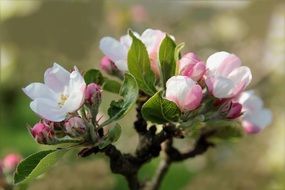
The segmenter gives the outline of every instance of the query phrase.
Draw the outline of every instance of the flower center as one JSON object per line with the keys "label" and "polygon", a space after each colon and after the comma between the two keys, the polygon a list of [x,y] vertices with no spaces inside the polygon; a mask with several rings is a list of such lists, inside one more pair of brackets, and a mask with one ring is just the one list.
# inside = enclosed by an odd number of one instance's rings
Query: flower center
{"label": "flower center", "polygon": [[68,95],[61,94],[60,97],[58,104],[60,108],[62,107],[68,98]]}

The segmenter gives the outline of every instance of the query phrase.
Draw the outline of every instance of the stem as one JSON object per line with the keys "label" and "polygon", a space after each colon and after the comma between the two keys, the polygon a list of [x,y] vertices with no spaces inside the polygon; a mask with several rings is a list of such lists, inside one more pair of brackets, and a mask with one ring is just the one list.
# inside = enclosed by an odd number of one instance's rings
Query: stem
{"label": "stem", "polygon": [[148,190],[158,190],[171,164],[171,160],[170,159],[166,153],[167,149],[169,149],[172,144],[172,139],[168,139],[165,143],[165,157],[161,160],[158,168],[155,175],[152,180],[150,187],[149,186]]}

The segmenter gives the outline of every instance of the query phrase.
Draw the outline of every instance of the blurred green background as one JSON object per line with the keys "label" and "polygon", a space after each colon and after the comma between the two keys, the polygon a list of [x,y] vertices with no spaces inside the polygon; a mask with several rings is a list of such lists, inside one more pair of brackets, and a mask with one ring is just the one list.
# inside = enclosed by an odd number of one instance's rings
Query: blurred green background
{"label": "blurred green background", "polygon": [[[212,52],[224,50],[233,52],[241,58],[244,65],[251,67],[254,77],[250,88],[255,88],[257,92],[265,101],[265,105],[273,111],[273,123],[259,134],[254,136],[247,136],[234,144],[224,143],[209,151],[205,155],[177,164],[172,165],[160,189],[167,190],[179,189],[212,190],[285,190],[285,121],[284,100],[285,90],[284,86],[285,76],[285,4],[280,1],[268,0],[248,1],[244,0],[220,1],[176,0],[154,1],[119,1],[111,0],[107,1],[67,0],[56,1],[24,0],[0,0],[1,12],[1,88],[0,149],[0,158],[8,153],[18,152],[25,156],[41,149],[49,148],[36,144],[28,133],[26,127],[35,123],[38,119],[34,113],[29,109],[29,100],[20,89],[33,81],[43,82],[43,73],[54,61],[70,69],[76,64],[82,71],[92,68],[97,68],[102,54],[98,47],[100,38],[107,35],[118,37],[126,33],[128,27],[141,33],[147,28],[156,28],[174,35],[177,42],[187,42],[183,52],[194,51],[205,60]],[[127,187],[122,177],[112,174],[109,169],[108,162],[103,155],[93,155],[86,159],[78,158],[74,152],[68,155],[52,170],[43,177],[32,184],[29,189],[38,190],[107,189],[126,189]],[[136,113],[132,112],[120,122],[123,127],[123,135],[116,145],[125,151],[133,151],[137,140],[130,121],[134,119]],[[159,160],[154,160],[142,169],[140,177],[146,180],[152,176]],[[105,93],[102,111],[106,111],[108,104],[112,95]],[[190,145],[185,139],[176,142],[183,149],[188,149]]]}

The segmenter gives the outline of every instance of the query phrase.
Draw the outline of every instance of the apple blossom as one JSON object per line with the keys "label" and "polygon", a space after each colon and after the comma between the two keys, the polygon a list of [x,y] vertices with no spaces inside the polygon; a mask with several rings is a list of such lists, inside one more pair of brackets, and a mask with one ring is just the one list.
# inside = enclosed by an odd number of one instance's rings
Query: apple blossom
{"label": "apple blossom", "polygon": [[55,134],[52,125],[48,125],[44,122],[40,122],[36,124],[30,130],[31,133],[35,140],[40,144],[52,144],[55,140]]}
{"label": "apple blossom", "polygon": [[207,60],[206,69],[207,67],[206,80],[205,81],[209,91],[217,98],[232,98],[242,92],[248,85],[251,81],[252,77],[251,72],[249,68],[245,66],[241,66],[241,62],[239,58],[235,55],[227,52],[218,52],[211,55]]}
{"label": "apple blossom", "polygon": [[[127,59],[128,51],[131,45],[132,41],[131,37],[128,35],[126,35],[121,37],[119,41],[111,37],[103,37],[100,42],[100,48],[103,53],[113,61],[116,66],[120,71],[124,72],[128,71]],[[155,74],[159,74],[158,62],[158,58],[157,58],[160,45],[161,41],[162,41],[166,34],[160,30],[146,29],[142,34],[141,36],[137,33],[134,32],[134,35],[142,41],[145,45],[148,52],[151,63],[151,67]]]}
{"label": "apple blossom", "polygon": [[6,156],[4,158],[2,162],[2,166],[4,171],[9,172],[14,172],[17,166],[20,162],[22,159],[22,157],[18,154],[12,153],[14,154],[9,154]]}
{"label": "apple blossom", "polygon": [[75,111],[80,108],[84,101],[84,93],[86,85],[84,80],[82,76],[75,66],[74,69],[71,73],[66,70],[58,64],[54,63],[53,67],[47,69],[44,75],[44,83],[33,83],[22,89],[28,97],[29,96],[33,101],[30,104],[31,109],[36,113],[42,117],[48,120],[58,122],[62,121],[66,118],[67,114]]}
{"label": "apple blossom", "polygon": [[180,109],[180,110],[184,112],[196,109],[200,104],[202,99],[202,90],[200,86],[194,81],[190,78],[186,76],[174,76],[169,79],[168,80],[166,84],[166,99],[167,99],[174,102]]}
{"label": "apple blossom", "polygon": [[72,137],[79,137],[87,133],[87,129],[85,124],[82,118],[81,118],[77,116],[75,117],[73,117],[67,120],[64,124],[65,129],[67,134],[71,136]]}
{"label": "apple blossom", "polygon": [[267,126],[272,122],[272,114],[270,110],[263,107],[263,101],[259,97],[254,94],[254,91],[247,91],[242,93],[238,99],[238,103],[242,104],[242,112],[244,112],[242,118],[242,123],[243,127],[247,133],[251,134],[256,133],[263,129]]}
{"label": "apple blossom", "polygon": [[179,60],[178,65],[179,63],[179,71],[180,75],[182,75],[187,76],[196,81],[199,81],[202,77],[204,74],[206,70],[206,66],[205,65],[197,56],[197,55],[191,52],[190,52],[186,54]]}

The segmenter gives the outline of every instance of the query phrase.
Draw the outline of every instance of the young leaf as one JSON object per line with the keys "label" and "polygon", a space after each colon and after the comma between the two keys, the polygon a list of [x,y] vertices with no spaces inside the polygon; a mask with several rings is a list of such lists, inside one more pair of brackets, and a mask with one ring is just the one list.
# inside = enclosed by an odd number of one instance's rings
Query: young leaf
{"label": "young leaf", "polygon": [[92,69],[88,71],[84,74],[84,79],[87,84],[94,83],[99,84],[97,85],[102,85],[104,81],[104,78],[102,74],[99,70],[95,69]]}
{"label": "young leaf", "polygon": [[127,73],[126,72],[124,81],[121,87],[120,92],[119,94],[124,98],[118,101],[112,101],[110,106],[108,110],[109,119],[102,123],[101,126],[104,126],[109,124],[114,121],[121,119],[131,108],[135,103],[137,99],[138,93],[138,87],[137,83],[135,79],[131,74]]}
{"label": "young leaf", "polygon": [[156,91],[155,84],[156,79],[154,74],[152,70],[151,69],[150,62],[147,50],[145,46],[132,32],[133,31],[129,31],[129,34],[132,38],[132,44],[128,53],[128,68],[130,73],[134,76],[137,81],[139,88],[145,92],[147,94],[152,96]]}
{"label": "young leaf", "polygon": [[[184,42],[179,44],[178,44],[175,49],[174,56],[175,62],[179,61],[181,57],[181,53],[180,53],[183,48],[184,48],[185,44]],[[179,72],[179,66],[177,65],[175,73],[177,75]]]}
{"label": "young leaf", "polygon": [[37,153],[31,155],[22,161],[18,166],[16,172],[14,176],[14,183],[16,184],[21,183],[25,183],[30,181],[42,174],[52,167],[67,151],[68,150],[64,150],[60,149],[62,150],[49,150],[41,151]]}
{"label": "young leaf", "polygon": [[161,92],[162,91],[158,92],[153,96],[143,105],[142,110],[142,114],[145,120],[152,121],[150,122],[161,124],[166,123],[170,121],[177,121],[180,115],[180,111],[176,104],[166,99],[162,98]]}
{"label": "young leaf", "polygon": [[121,86],[122,85],[118,82],[114,80],[106,79],[106,77],[102,87],[103,89],[103,90],[118,94],[120,90]]}
{"label": "young leaf", "polygon": [[116,142],[119,138],[121,134],[121,126],[117,123],[116,122],[115,126],[114,126],[109,129],[108,136],[107,138],[112,142]]}
{"label": "young leaf", "polygon": [[176,66],[175,53],[176,45],[174,41],[167,35],[166,36],[162,42],[161,43],[159,51],[159,57],[161,72],[161,76],[163,80],[163,85],[165,86],[167,80],[171,77],[175,75],[176,70]]}

